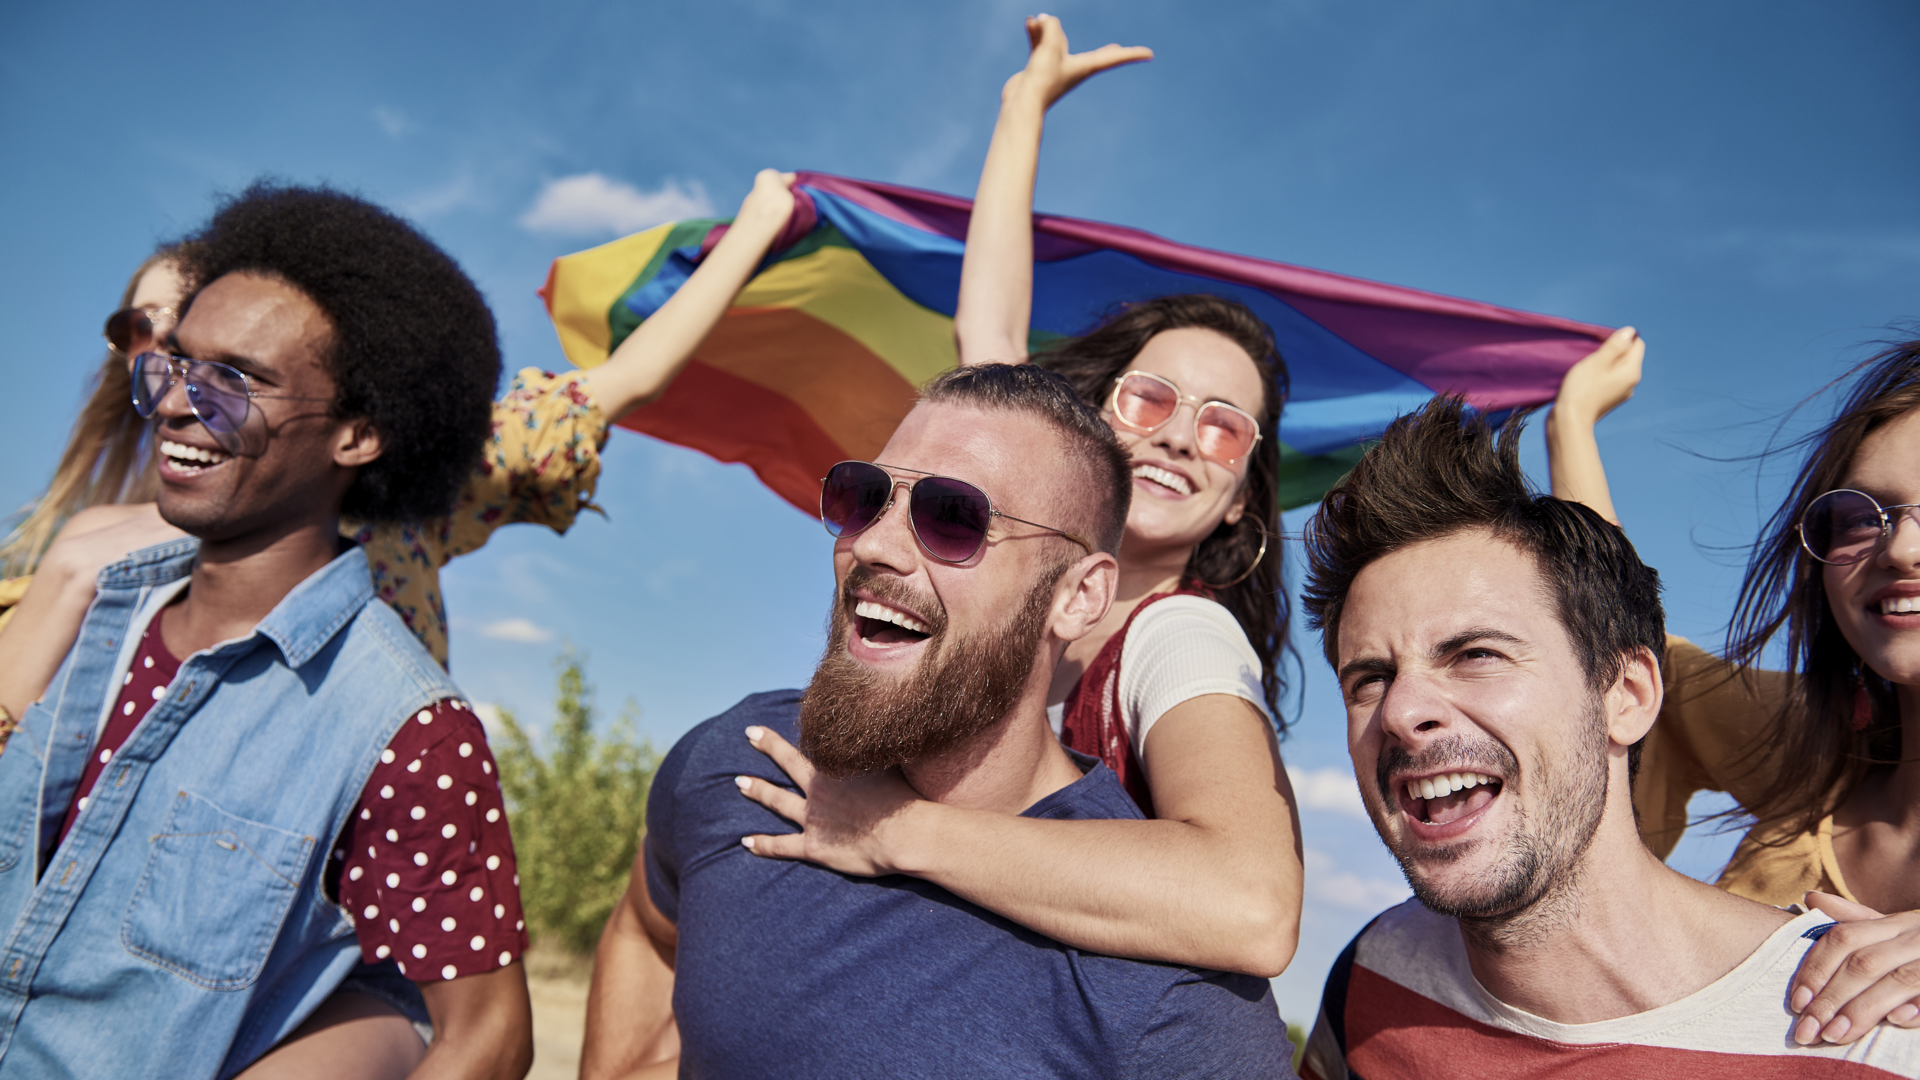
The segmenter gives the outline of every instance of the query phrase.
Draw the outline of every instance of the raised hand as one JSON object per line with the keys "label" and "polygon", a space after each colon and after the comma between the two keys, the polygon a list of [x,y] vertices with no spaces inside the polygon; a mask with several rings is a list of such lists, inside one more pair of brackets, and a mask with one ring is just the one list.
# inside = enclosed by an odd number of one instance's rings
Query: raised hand
{"label": "raised hand", "polygon": [[1557,394],[1554,409],[1563,416],[1562,422],[1596,423],[1632,396],[1641,378],[1646,345],[1632,326],[1617,330],[1593,352],[1569,369]]}
{"label": "raised hand", "polygon": [[1044,110],[1090,76],[1118,66],[1153,59],[1152,49],[1144,47],[1124,47],[1117,44],[1109,44],[1085,53],[1070,54],[1065,29],[1058,18],[1045,14],[1026,19],[1031,51],[1026,68],[1010,78],[1003,89],[1003,101],[1022,95],[1034,95]]}
{"label": "raised hand", "polygon": [[745,836],[741,843],[758,856],[810,861],[836,871],[859,876],[876,876],[901,872],[888,845],[889,834],[903,812],[922,800],[894,769],[841,781],[817,774],[809,761],[779,734],[758,726],[747,728],[747,739],[785,772],[801,790],[799,795],[761,779],[742,776],[735,780],[743,794],[801,827],[801,833]]}
{"label": "raised hand", "polygon": [[791,189],[796,174],[770,169],[762,169],[756,174],[752,188],[743,201],[735,220],[735,225],[748,224],[770,225],[776,233],[784,227],[794,207],[794,197]]}
{"label": "raised hand", "polygon": [[1920,1027],[1920,911],[1886,915],[1835,895],[1816,891],[1807,893],[1806,904],[1840,921],[1806,953],[1790,987],[1789,1005],[1801,1016],[1792,1033],[1795,1043],[1854,1043],[1882,1021],[1901,1027]]}

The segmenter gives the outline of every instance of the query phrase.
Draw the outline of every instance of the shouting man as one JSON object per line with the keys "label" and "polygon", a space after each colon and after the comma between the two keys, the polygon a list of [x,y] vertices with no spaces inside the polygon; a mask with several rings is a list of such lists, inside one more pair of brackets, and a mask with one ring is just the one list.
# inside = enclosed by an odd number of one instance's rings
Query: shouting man
{"label": "shouting man", "polygon": [[1708,1078],[1913,1076],[1920,1067],[1920,1033],[1886,1027],[1850,1046],[1795,1046],[1787,988],[1803,954],[1833,923],[1818,913],[1797,916],[1733,896],[1668,869],[1639,841],[1630,796],[1638,746],[1659,712],[1664,634],[1658,581],[1618,529],[1584,506],[1532,493],[1518,464],[1518,423],[1497,432],[1453,398],[1397,421],[1323,503],[1308,531],[1307,609],[1340,680],[1356,777],[1374,825],[1403,868],[1417,899],[1383,913],[1349,945],[1331,971],[1302,1071],[1318,1080],[1408,1080],[1456,1071],[1505,1077],[1683,1076]]}
{"label": "shouting man", "polygon": [[827,651],[808,690],[758,694],[686,735],[663,762],[649,798],[647,839],[627,893],[603,933],[590,1004],[583,1076],[662,1075],[788,1078],[865,1076],[1289,1077],[1289,1046],[1265,980],[1084,954],[1007,922],[930,883],[906,877],[851,878],[813,864],[756,858],[742,839],[790,831],[784,819],[740,791],[774,785],[797,798],[795,785],[750,743],[773,733],[796,742],[819,771],[842,777],[896,768],[924,798],[956,805],[1059,818],[1137,818],[1140,814],[1109,769],[1062,749],[1045,718],[1046,692],[1063,649],[1097,624],[1111,603],[1132,478],[1108,426],[1059,377],[1032,366],[989,365],[954,371],[932,382],[874,463],[840,462],[823,481],[822,516],[834,536],[835,595]]}

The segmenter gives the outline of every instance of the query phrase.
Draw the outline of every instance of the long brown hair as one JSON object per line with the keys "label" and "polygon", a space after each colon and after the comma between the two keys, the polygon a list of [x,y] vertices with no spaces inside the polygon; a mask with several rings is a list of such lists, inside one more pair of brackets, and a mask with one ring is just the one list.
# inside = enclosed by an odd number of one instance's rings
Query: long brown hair
{"label": "long brown hair", "polygon": [[[131,382],[127,359],[109,351],[93,376],[93,388],[76,421],[47,491],[19,512],[22,518],[0,547],[0,576],[11,577],[32,573],[59,528],[77,511],[102,504],[151,501],[156,497],[158,484],[151,453],[150,425],[131,408]],[[130,307],[143,275],[159,264],[177,261],[180,252],[172,245],[160,249],[143,262],[127,283],[119,307]]]}
{"label": "long brown hair", "polygon": [[[1830,611],[1820,564],[1804,553],[1797,527],[1808,505],[1819,495],[1839,487],[1866,437],[1920,406],[1920,339],[1893,345],[1855,368],[1858,378],[1831,423],[1795,444],[1811,447],[1796,484],[1754,547],[1729,629],[1730,659],[1749,670],[1756,670],[1769,643],[1784,629],[1794,691],[1743,756],[1743,765],[1754,769],[1770,759],[1776,766],[1775,778],[1746,810],[1759,821],[1791,824],[1794,833],[1814,831],[1820,820],[1848,799],[1875,765],[1899,762],[1903,753],[1899,712],[1893,686],[1866,665],[1845,638]],[[1863,692],[1868,713],[1857,723],[1856,710]]]}
{"label": "long brown hair", "polygon": [[1184,576],[1202,582],[1231,582],[1246,572],[1261,551],[1264,529],[1268,542],[1252,573],[1236,584],[1215,591],[1215,599],[1234,615],[1260,659],[1263,694],[1277,729],[1286,730],[1278,702],[1285,685],[1277,666],[1281,653],[1288,648],[1289,602],[1284,588],[1277,488],[1279,465],[1278,420],[1288,389],[1287,371],[1268,326],[1248,308],[1235,301],[1205,294],[1188,294],[1123,305],[1088,334],[1047,345],[1033,361],[1064,376],[1087,402],[1101,409],[1117,379],[1153,336],[1172,329],[1199,328],[1215,331],[1244,349],[1261,376],[1265,394],[1258,417],[1264,435],[1248,463],[1246,507],[1238,524],[1222,523],[1192,551]]}

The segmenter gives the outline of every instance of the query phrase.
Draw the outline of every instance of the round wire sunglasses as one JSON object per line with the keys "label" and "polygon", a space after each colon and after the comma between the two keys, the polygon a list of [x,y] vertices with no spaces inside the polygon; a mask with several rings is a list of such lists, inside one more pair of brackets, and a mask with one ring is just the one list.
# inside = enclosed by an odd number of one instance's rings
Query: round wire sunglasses
{"label": "round wire sunglasses", "polygon": [[178,322],[178,315],[172,307],[150,306],[122,308],[109,315],[103,327],[103,333],[113,354],[124,358],[136,356],[148,350],[162,335],[162,324],[169,328]]}
{"label": "round wire sunglasses", "polygon": [[1891,538],[1897,519],[1894,512],[1900,511],[1920,522],[1920,504],[1881,505],[1869,495],[1853,489],[1836,489],[1816,497],[1803,513],[1797,527],[1803,548],[1817,561],[1831,565],[1849,565],[1866,559]]}
{"label": "round wire sunglasses", "polygon": [[256,398],[316,401],[331,401],[335,398],[265,393],[254,390],[247,375],[228,364],[193,359],[156,352],[141,353],[132,363],[132,404],[139,417],[151,418],[175,381],[182,381],[190,410],[227,453],[240,453],[242,428]]}
{"label": "round wire sunglasses", "polygon": [[[1095,546],[1077,534],[1015,517],[994,509],[988,496],[971,483],[918,470],[850,460],[835,464],[823,479],[820,506],[823,525],[835,538],[853,537],[879,521],[893,504],[898,487],[905,484],[909,491],[909,523],[919,544],[933,559],[953,564],[964,563],[973,557],[985,543],[993,518],[1001,517],[1066,537],[1093,554]],[[919,480],[896,479],[891,472],[917,473]]]}

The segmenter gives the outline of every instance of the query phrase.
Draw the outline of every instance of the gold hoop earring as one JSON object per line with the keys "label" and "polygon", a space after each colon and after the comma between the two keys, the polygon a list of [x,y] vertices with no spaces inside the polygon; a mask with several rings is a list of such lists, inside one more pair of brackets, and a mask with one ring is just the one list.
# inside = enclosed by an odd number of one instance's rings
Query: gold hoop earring
{"label": "gold hoop earring", "polygon": [[[1218,591],[1233,587],[1248,579],[1260,566],[1264,558],[1270,535],[1256,520],[1252,524],[1261,535],[1261,543],[1254,559],[1251,564],[1243,573],[1226,583],[1220,584],[1200,580],[1200,584],[1211,590]],[[1252,521],[1251,517],[1244,520]]]}

